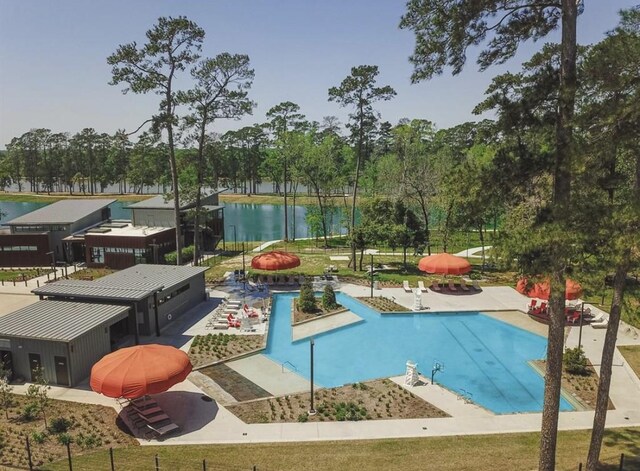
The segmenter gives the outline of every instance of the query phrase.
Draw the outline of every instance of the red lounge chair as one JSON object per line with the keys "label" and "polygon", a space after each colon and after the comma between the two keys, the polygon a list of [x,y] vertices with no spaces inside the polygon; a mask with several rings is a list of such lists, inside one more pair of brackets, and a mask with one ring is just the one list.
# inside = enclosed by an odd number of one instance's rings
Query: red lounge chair
{"label": "red lounge chair", "polygon": [[259,313],[253,308],[248,308],[250,307],[246,304],[245,304],[243,309],[246,316],[247,316],[250,318],[255,318],[259,317]]}

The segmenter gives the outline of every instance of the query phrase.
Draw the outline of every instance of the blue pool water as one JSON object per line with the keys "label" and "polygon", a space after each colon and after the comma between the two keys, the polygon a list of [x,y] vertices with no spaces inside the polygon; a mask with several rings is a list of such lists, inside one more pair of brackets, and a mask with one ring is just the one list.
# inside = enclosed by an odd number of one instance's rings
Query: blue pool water
{"label": "blue pool water", "polygon": [[[337,293],[338,302],[362,318],[360,322],[315,336],[315,359],[314,382],[321,387],[334,387],[355,382],[404,374],[407,360],[417,362],[420,373],[428,377],[435,360],[445,364],[445,371],[437,373],[436,380],[452,391],[469,397],[474,402],[496,413],[538,412],[542,410],[544,384],[542,377],[526,362],[546,357],[546,339],[479,313],[421,314],[404,314],[382,315],[347,295]],[[301,376],[309,378],[309,342],[307,338],[296,342],[291,342],[291,301],[298,293],[275,294],[265,355],[279,363],[290,362]],[[562,397],[560,410],[569,411],[574,408]]]}

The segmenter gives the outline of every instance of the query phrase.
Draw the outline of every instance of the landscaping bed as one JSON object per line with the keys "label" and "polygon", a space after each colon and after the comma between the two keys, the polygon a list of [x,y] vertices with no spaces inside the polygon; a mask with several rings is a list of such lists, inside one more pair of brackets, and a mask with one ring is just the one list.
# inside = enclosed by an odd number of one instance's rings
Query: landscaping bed
{"label": "landscaping bed", "polygon": [[118,270],[106,268],[87,268],[73,273],[69,273],[68,278],[70,279],[87,280],[91,281],[105,276],[113,273]]}
{"label": "landscaping bed", "polygon": [[317,390],[315,394],[315,406],[317,414],[312,416],[308,415],[310,404],[310,393],[304,393],[250,402],[234,404],[227,407],[232,413],[246,423],[318,422],[327,421],[347,421],[422,418],[434,418],[449,417],[446,413],[403,388],[390,380],[382,379],[334,388]]}
{"label": "landscaping bed", "polygon": [[399,304],[392,300],[385,297],[380,296],[372,298],[368,297],[357,297],[358,300],[380,312],[406,312],[410,310],[406,307]]}
{"label": "landscaping bed", "polygon": [[336,308],[329,310],[325,309],[322,305],[321,301],[321,297],[315,297],[318,301],[316,310],[312,312],[305,312],[299,309],[298,304],[298,299],[294,299],[293,308],[292,325],[294,325],[306,321],[319,318],[323,316],[334,314],[344,311],[345,309],[344,307],[338,304]]}
{"label": "landscaping bed", "polygon": [[55,400],[51,400],[46,411],[49,428],[45,428],[44,422],[41,417],[30,417],[25,412],[29,401],[26,396],[11,394],[15,406],[8,409],[9,420],[2,410],[0,414],[0,467],[5,466],[28,468],[25,436],[29,437],[33,465],[39,468],[43,465],[66,457],[67,449],[60,441],[70,438],[72,456],[101,449],[138,445],[137,441],[118,427],[126,428],[117,418],[116,410],[108,407]]}
{"label": "landscaping bed", "polygon": [[[562,388],[588,410],[594,410],[596,402],[598,385],[598,376],[590,361],[587,365],[588,375],[569,374],[563,367],[562,378]],[[536,360],[534,362],[543,373],[546,368],[546,360]],[[616,409],[610,399],[608,409],[612,410]]]}
{"label": "landscaping bed", "polygon": [[261,348],[264,342],[264,335],[238,335],[223,333],[219,333],[215,334],[211,333],[206,335],[195,335],[188,354],[194,367],[206,365],[211,363],[229,358]]}

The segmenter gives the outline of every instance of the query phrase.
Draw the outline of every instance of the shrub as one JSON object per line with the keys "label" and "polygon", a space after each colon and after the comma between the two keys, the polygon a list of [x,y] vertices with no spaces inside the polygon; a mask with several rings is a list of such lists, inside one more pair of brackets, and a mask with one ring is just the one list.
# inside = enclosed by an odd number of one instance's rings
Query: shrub
{"label": "shrub", "polygon": [[585,376],[589,375],[589,371],[587,367],[587,360],[583,350],[579,347],[574,348],[566,350],[563,357],[563,362],[566,372],[573,374]]}
{"label": "shrub", "polygon": [[[193,260],[194,252],[194,246],[187,246],[182,249],[181,254],[182,255],[181,260],[182,264],[187,263]],[[165,263],[171,265],[175,265],[177,261],[177,251],[167,252],[164,256]]]}
{"label": "shrub", "polygon": [[56,418],[52,419],[49,427],[49,431],[54,434],[58,434],[67,432],[71,426],[71,422],[65,418],[59,417],[61,418]]}
{"label": "shrub", "polygon": [[65,445],[70,444],[73,442],[72,436],[66,433],[62,433],[57,436],[58,441],[61,445]]}
{"label": "shrub", "polygon": [[38,405],[33,403],[29,403],[24,406],[20,416],[21,420],[28,422],[35,420],[38,414],[39,410]]}
{"label": "shrub", "polygon": [[308,421],[308,415],[307,413],[303,413],[298,416],[297,421],[303,423]]}
{"label": "shrub", "polygon": [[298,305],[301,311],[308,313],[314,312],[317,310],[316,301],[315,295],[310,281],[306,280],[301,289],[300,294]]}
{"label": "shrub", "polygon": [[326,284],[324,291],[322,299],[322,304],[325,310],[331,310],[336,309],[337,306],[335,293],[332,286]]}
{"label": "shrub", "polygon": [[43,444],[46,440],[47,436],[45,432],[41,432],[33,431],[31,434],[31,438],[34,443],[39,444]]}

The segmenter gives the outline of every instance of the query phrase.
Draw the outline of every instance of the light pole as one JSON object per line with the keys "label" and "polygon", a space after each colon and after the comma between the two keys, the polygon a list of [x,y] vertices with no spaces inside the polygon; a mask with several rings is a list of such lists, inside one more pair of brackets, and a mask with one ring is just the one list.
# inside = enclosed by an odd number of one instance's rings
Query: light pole
{"label": "light pole", "polygon": [[228,227],[233,227],[234,239],[234,252],[237,251],[237,238],[236,225],[231,225]]}
{"label": "light pole", "polygon": [[245,262],[245,243],[243,240],[242,245],[242,271],[243,277],[242,275],[244,291],[245,290],[246,292],[246,281]]}
{"label": "light pole", "polygon": [[310,399],[310,408],[308,412],[311,416],[316,414],[316,411],[314,407],[314,340],[312,337],[310,340]]}
{"label": "light pole", "polygon": [[582,302],[581,307],[580,319],[579,330],[579,338],[578,347],[580,350],[581,346],[582,329],[583,325],[584,307],[584,304],[586,303]]}
{"label": "light pole", "polygon": [[370,258],[371,262],[370,267],[370,274],[371,272],[370,279],[370,298],[374,298],[374,292],[373,294],[374,288],[374,274],[373,267],[374,269],[373,262],[373,254],[370,254]]}

